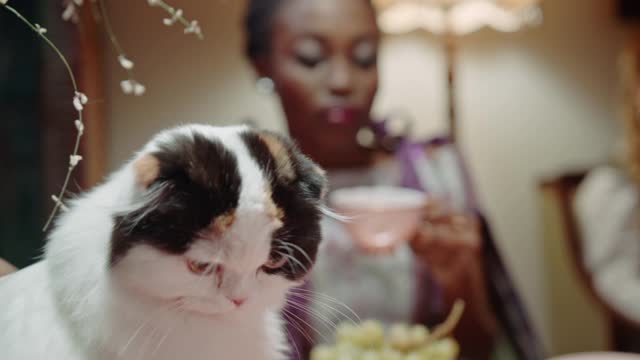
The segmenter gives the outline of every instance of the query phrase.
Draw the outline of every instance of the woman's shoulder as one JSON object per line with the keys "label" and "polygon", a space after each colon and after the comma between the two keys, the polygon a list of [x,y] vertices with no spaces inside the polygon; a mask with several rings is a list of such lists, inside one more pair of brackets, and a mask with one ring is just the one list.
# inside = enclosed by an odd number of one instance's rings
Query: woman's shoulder
{"label": "woman's shoulder", "polygon": [[576,192],[574,203],[575,210],[584,209],[606,208],[615,201],[623,201],[631,204],[636,203],[640,200],[637,185],[631,180],[623,169],[610,165],[595,168],[588,172],[584,179],[579,186]]}
{"label": "woman's shoulder", "polygon": [[601,166],[590,171],[577,189],[573,203],[573,208],[578,228],[584,248],[584,254],[587,267],[594,270],[614,261],[620,253],[630,246],[635,246],[628,241],[637,241],[628,234],[637,233],[640,237],[640,198],[637,185],[627,176],[624,170],[613,166]]}
{"label": "woman's shoulder", "polygon": [[608,165],[595,168],[588,173],[576,191],[572,206],[579,226],[584,227],[594,226],[599,223],[613,219],[621,225],[636,215],[640,207],[640,194],[637,184],[631,180],[623,169]]}

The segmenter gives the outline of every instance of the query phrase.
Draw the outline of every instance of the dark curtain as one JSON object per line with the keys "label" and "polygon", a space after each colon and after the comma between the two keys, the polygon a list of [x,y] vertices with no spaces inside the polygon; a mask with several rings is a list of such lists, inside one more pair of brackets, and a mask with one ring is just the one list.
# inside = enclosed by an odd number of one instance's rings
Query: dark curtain
{"label": "dark curtain", "polygon": [[[26,25],[5,9],[0,6],[0,256],[20,268],[36,262],[41,253],[46,236],[41,230],[52,207],[50,195],[56,192],[62,182],[73,137],[73,121],[75,116],[71,102],[73,92],[64,66],[53,52]],[[30,20],[48,28],[48,35],[73,62],[74,57],[74,25],[61,21],[61,3],[41,0],[23,0],[8,2]]]}

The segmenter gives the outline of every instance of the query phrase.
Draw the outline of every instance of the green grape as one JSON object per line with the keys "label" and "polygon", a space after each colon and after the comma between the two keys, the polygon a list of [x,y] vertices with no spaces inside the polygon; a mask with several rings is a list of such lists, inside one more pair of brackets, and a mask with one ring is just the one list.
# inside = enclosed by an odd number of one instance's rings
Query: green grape
{"label": "green grape", "polygon": [[359,334],[357,335],[358,343],[361,347],[370,349],[379,348],[383,346],[385,341],[384,336],[384,330],[383,326],[380,322],[372,320],[368,320],[363,322],[359,330]]}
{"label": "green grape", "polygon": [[424,360],[425,358],[421,353],[415,352],[411,352],[405,356],[403,360]]}
{"label": "green grape", "polygon": [[409,331],[410,342],[413,348],[419,347],[421,345],[427,340],[429,333],[428,329],[422,325],[413,325]]}
{"label": "green grape", "polygon": [[394,349],[390,348],[385,348],[380,351],[381,359],[382,360],[403,360],[403,358],[402,354]]}
{"label": "green grape", "polygon": [[335,360],[357,360],[357,357],[353,356],[354,355],[344,354],[338,354],[335,358]]}
{"label": "green grape", "polygon": [[381,354],[373,350],[368,350],[364,352],[363,352],[360,357],[360,360],[380,360],[382,359]]}
{"label": "green grape", "polygon": [[421,348],[419,351],[421,355],[427,359],[432,360],[452,360],[456,359],[459,353],[459,347],[456,341],[450,338],[445,338],[447,339],[440,340],[426,347]]}
{"label": "green grape", "polygon": [[393,348],[400,351],[405,352],[409,350],[411,345],[410,340],[410,334],[409,327],[405,324],[393,324],[389,331],[389,343],[391,346]]}
{"label": "green grape", "polygon": [[339,343],[336,347],[336,353],[339,357],[340,356],[350,357],[350,360],[353,360],[358,358],[362,352],[360,348],[353,344],[349,343]]}
{"label": "green grape", "polygon": [[352,335],[351,336],[351,343],[356,346],[362,348],[367,348],[368,341],[367,336],[367,335],[362,327],[356,327],[353,331]]}
{"label": "green grape", "polygon": [[435,356],[439,359],[445,360],[454,359],[458,356],[459,352],[459,346],[456,341],[450,338],[447,338],[442,340],[438,341],[431,345],[432,351]]}
{"label": "green grape", "polygon": [[314,348],[311,354],[311,360],[455,360],[459,353],[459,344],[450,337],[436,342],[428,346],[423,345],[429,337],[429,330],[423,325],[410,325],[401,323],[395,324],[389,328],[386,338],[384,327],[379,321],[369,320],[363,322],[359,327],[349,323],[342,323],[336,329],[336,346],[320,345]]}
{"label": "green grape", "polygon": [[350,323],[345,322],[338,325],[336,329],[336,339],[338,343],[346,343],[350,344],[353,343],[354,336],[358,331],[357,327]]}
{"label": "green grape", "polygon": [[336,352],[334,348],[330,346],[326,345],[317,345],[319,346],[315,346],[311,352],[310,356],[310,360],[334,360],[336,357]]}

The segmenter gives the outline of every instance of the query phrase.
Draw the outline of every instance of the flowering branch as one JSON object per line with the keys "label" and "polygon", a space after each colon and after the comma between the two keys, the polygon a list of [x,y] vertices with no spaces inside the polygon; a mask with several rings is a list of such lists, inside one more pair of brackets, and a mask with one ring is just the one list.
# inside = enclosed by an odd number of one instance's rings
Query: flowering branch
{"label": "flowering branch", "polygon": [[[80,140],[84,132],[83,115],[83,107],[87,104],[88,100],[87,96],[79,91],[76,80],[70,65],[62,53],[51,41],[46,35],[47,30],[38,24],[33,24],[12,7],[7,4],[8,0],[0,0],[0,5],[12,13],[23,22],[33,31],[47,43],[50,48],[54,50],[65,66],[72,83],[74,91],[74,96],[72,102],[78,114],[78,118],[75,122],[77,133],[74,148],[72,154],[69,159],[69,167],[62,187],[58,195],[52,195],[51,197],[55,205],[42,231],[47,230],[58,211],[62,210],[66,212],[67,208],[63,202],[63,198],[69,183],[73,171],[78,164],[83,158],[78,154],[79,150]],[[73,0],[76,2],[83,2],[80,0]]]}
{"label": "flowering branch", "polygon": [[[105,5],[104,0],[92,0],[94,3],[98,1],[99,10],[102,16],[105,30],[113,47],[117,54],[117,58],[120,65],[128,74],[128,79],[124,80],[120,82],[121,89],[125,94],[139,96],[143,95],[146,91],[146,87],[135,79],[133,68],[135,63],[127,57],[123,48],[116,37]],[[198,21],[195,20],[189,21],[184,17],[182,9],[175,9],[161,0],[146,0],[151,7],[158,6],[162,8],[169,13],[172,17],[163,19],[163,23],[169,27],[178,22],[182,23],[185,27],[184,33],[187,34],[193,33],[201,39],[204,39]],[[83,0],[67,0],[65,12],[63,14],[63,19],[77,21],[77,8],[83,4]]]}
{"label": "flowering branch", "polygon": [[83,0],[66,0],[64,3],[65,8],[62,14],[62,16],[63,20],[68,21],[77,22],[78,20],[78,12],[77,8],[81,6],[83,4]]}
{"label": "flowering branch", "polygon": [[135,63],[128,58],[114,33],[106,7],[103,0],[98,0],[99,7],[102,17],[104,23],[104,27],[113,46],[118,55],[118,61],[121,66],[128,74],[128,79],[121,81],[120,85],[123,92],[128,95],[132,94],[136,96],[142,96],[146,91],[146,87],[136,80],[135,79],[133,70]]}
{"label": "flowering branch", "polygon": [[187,34],[195,34],[201,41],[204,37],[202,33],[201,29],[197,20],[193,20],[189,21],[183,15],[182,9],[175,9],[167,4],[162,0],[147,0],[150,6],[158,6],[164,9],[172,18],[164,18],[163,23],[167,26],[171,26],[177,22],[181,23],[185,26],[184,33]]}
{"label": "flowering branch", "polygon": [[[44,40],[49,47],[54,50],[65,66],[72,83],[74,92],[72,103],[78,114],[77,118],[74,123],[76,128],[76,138],[72,153],[69,158],[68,169],[66,176],[59,194],[50,196],[55,205],[42,231],[46,232],[59,210],[66,211],[68,210],[63,200],[73,172],[83,157],[79,154],[80,140],[84,133],[83,110],[88,101],[87,96],[79,91],[76,79],[67,60],[55,44],[46,36],[47,30],[36,23],[32,23],[11,6],[7,5],[8,0],[0,0],[0,6],[12,13],[23,22],[40,37]],[[124,93],[139,96],[144,94],[146,90],[144,86],[134,79],[133,74],[134,62],[127,58],[113,31],[103,0],[92,0],[93,2],[98,1],[108,36],[118,55],[118,62],[129,75],[129,79],[121,81],[121,87]],[[181,9],[175,9],[167,4],[162,0],[147,0],[149,5],[163,8],[171,17],[163,20],[164,25],[171,26],[178,21],[185,26],[184,34],[194,34],[200,39],[204,38],[198,21],[194,20],[189,21],[184,17]],[[65,0],[62,18],[67,21],[77,22],[79,17],[78,12],[79,7],[83,5],[84,0]]]}

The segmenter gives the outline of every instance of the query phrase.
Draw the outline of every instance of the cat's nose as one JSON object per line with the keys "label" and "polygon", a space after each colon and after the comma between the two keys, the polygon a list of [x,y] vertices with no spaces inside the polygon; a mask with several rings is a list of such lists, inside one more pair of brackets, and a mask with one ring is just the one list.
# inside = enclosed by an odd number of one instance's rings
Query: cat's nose
{"label": "cat's nose", "polygon": [[233,298],[235,299],[231,299],[232,303],[238,307],[242,305],[246,302],[246,298]]}

